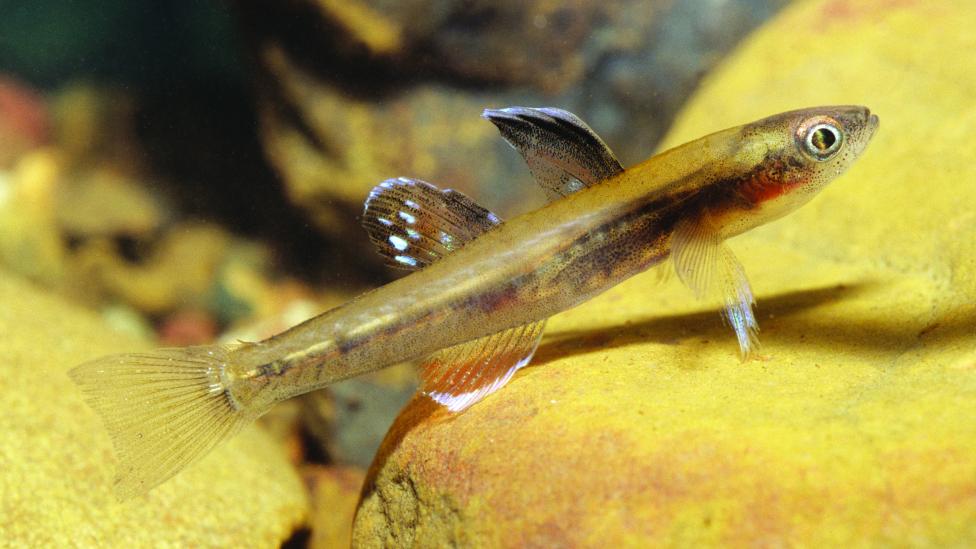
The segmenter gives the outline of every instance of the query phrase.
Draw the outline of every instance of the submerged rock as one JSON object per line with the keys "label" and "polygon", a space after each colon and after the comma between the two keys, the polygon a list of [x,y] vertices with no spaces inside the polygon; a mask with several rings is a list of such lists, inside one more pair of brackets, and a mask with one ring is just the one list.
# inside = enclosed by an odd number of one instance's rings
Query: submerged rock
{"label": "submerged rock", "polygon": [[478,117],[485,107],[552,105],[571,110],[590,122],[623,159],[638,159],[654,145],[700,75],[752,28],[783,4],[784,0],[713,1],[616,0],[563,3],[547,1],[317,0],[284,6],[237,2],[248,41],[262,72],[261,101],[262,138],[270,160],[282,178],[290,199],[307,211],[323,232],[352,249],[369,244],[360,229],[349,224],[371,188],[384,179],[401,175],[420,178],[467,193],[506,217],[542,203],[519,158],[508,150],[493,126]]}
{"label": "submerged rock", "polygon": [[50,128],[51,124],[49,112],[40,93],[24,83],[0,73],[0,170],[10,167],[19,156],[30,150],[45,144],[50,138]]}
{"label": "submerged rock", "polygon": [[416,387],[415,369],[410,364],[402,364],[337,383],[324,390],[311,393],[302,397],[302,421],[311,441],[319,452],[338,464],[359,466],[364,469],[369,466],[387,430],[398,413],[414,394]]}
{"label": "submerged rock", "polygon": [[138,239],[147,237],[161,228],[164,216],[163,209],[143,182],[125,177],[103,168],[73,174],[61,183],[57,198],[57,222],[61,231],[75,239],[110,236]]}
{"label": "submerged rock", "polygon": [[7,270],[42,284],[55,287],[63,285],[67,270],[67,252],[65,243],[56,221],[55,211],[62,167],[58,153],[49,149],[40,149],[24,155],[9,172],[0,172],[0,262]]}
{"label": "submerged rock", "polygon": [[782,110],[820,104],[859,103],[880,114],[881,129],[864,157],[849,172],[796,214],[730,242],[754,282],[763,346],[760,359],[740,363],[735,340],[712,304],[698,303],[680,284],[656,285],[653,274],[642,275],[573,310],[553,318],[535,360],[505,388],[459,416],[451,416],[424,398],[415,399],[398,418],[372,465],[354,529],[354,541],[364,546],[798,546],[901,545],[966,546],[976,539],[976,249],[976,185],[976,158],[969,129],[976,124],[976,58],[958,53],[971,50],[976,6],[966,3],[821,0],[795,4],[757,34],[708,80],[665,140],[672,145]]}
{"label": "submerged rock", "polygon": [[365,471],[355,467],[331,466],[309,466],[304,469],[303,476],[311,491],[312,508],[311,525],[311,534],[308,545],[309,549],[336,549],[350,546],[353,520]]}
{"label": "submerged rock", "polygon": [[0,351],[4,357],[0,370],[0,464],[0,537],[5,545],[31,547],[101,546],[106,547],[246,547],[278,545],[304,523],[308,506],[302,482],[278,445],[262,431],[253,427],[145,496],[119,503],[112,491],[115,463],[108,436],[96,416],[64,373],[74,365],[102,354],[136,349],[145,345],[111,332],[93,316],[0,272]]}

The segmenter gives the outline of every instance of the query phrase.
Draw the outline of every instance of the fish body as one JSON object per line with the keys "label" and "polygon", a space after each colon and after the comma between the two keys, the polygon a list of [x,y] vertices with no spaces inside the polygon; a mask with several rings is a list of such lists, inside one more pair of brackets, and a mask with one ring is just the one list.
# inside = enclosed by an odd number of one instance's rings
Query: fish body
{"label": "fish body", "polygon": [[460,412],[504,385],[515,371],[530,361],[548,317],[570,308],[670,258],[680,279],[701,296],[719,296],[744,356],[755,348],[757,326],[752,310],[753,299],[744,271],[723,241],[795,210],[844,170],[862,153],[878,124],[866,108],[842,106],[796,110],[703,137],[624,170],[600,138],[574,115],[557,109],[511,108],[484,112],[523,157],[551,200],[545,207],[504,222],[462,194],[413,179],[399,178],[380,183],[367,200],[363,221],[374,243],[392,264],[415,272],[262,342],[228,346],[209,346],[106,357],[76,368],[72,374],[106,422],[122,464],[117,488],[121,496],[138,494],[165,480],[279,401],[400,362],[419,360],[422,391],[451,410]]}

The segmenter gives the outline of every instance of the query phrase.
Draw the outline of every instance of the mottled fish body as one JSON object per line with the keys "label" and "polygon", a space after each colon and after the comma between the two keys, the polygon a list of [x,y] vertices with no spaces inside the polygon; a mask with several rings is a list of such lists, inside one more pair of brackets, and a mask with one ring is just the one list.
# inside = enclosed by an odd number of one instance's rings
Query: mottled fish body
{"label": "mottled fish body", "polygon": [[798,208],[860,156],[877,127],[877,118],[863,107],[843,106],[796,110],[716,133],[662,153],[625,171],[601,139],[575,115],[556,109],[511,108],[485,111],[484,115],[522,155],[551,200],[545,207],[504,222],[463,194],[411,178],[388,179],[374,189],[365,203],[364,227],[389,264],[415,272],[264,341],[227,346],[204,346],[107,357],[77,367],[70,373],[107,424],[121,464],[117,490],[123,498],[143,492],[164,481],[281,400],[396,363],[417,359],[422,392],[452,411],[460,412],[503,386],[532,357],[549,316],[572,307],[671,257],[679,278],[699,295],[719,297],[745,357],[757,346],[752,293],[743,269],[723,241]]}

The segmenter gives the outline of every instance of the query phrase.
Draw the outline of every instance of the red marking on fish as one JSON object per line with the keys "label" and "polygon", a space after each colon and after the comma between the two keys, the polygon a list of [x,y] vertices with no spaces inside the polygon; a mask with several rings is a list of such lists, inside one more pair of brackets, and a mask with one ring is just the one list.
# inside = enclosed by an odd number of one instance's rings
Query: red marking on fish
{"label": "red marking on fish", "polygon": [[866,20],[877,21],[889,15],[891,11],[920,4],[917,0],[878,0],[874,1],[852,0],[834,0],[823,5],[821,9],[821,22],[825,24],[834,23],[852,23]]}

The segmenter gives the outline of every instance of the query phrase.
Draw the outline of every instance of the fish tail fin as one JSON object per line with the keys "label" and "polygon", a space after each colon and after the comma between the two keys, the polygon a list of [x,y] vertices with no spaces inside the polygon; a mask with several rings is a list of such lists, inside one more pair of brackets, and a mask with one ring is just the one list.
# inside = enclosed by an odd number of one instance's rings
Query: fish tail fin
{"label": "fish tail fin", "polygon": [[237,404],[229,391],[231,381],[224,373],[231,347],[213,345],[158,350],[151,352],[108,356],[75,367],[68,374],[84,393],[87,402],[101,417],[110,436],[119,462],[115,490],[118,497],[124,499],[139,495],[162,483],[236,433],[257,416]]}

